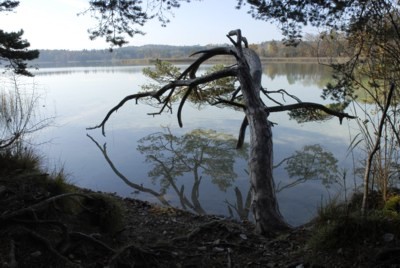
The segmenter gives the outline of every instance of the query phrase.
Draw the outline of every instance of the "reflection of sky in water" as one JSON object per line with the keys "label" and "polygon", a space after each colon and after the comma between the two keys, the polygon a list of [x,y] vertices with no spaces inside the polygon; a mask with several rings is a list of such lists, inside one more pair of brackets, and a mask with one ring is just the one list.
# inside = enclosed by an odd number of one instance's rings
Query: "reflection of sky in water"
{"label": "reflection of sky in water", "polygon": [[[124,196],[136,197],[154,201],[155,198],[145,194],[136,194],[119,179],[115,175],[96,146],[86,137],[86,133],[92,135],[101,145],[106,142],[109,156],[122,174],[136,183],[158,190],[160,186],[152,184],[147,178],[147,173],[151,166],[144,162],[145,157],[136,150],[137,140],[155,132],[162,131],[161,125],[170,127],[174,135],[181,135],[197,128],[213,129],[219,132],[229,133],[236,137],[244,115],[240,112],[212,107],[208,107],[198,111],[189,104],[184,107],[183,121],[184,127],[179,129],[175,114],[165,114],[154,117],[146,115],[157,110],[144,104],[136,105],[131,101],[112,116],[106,127],[107,137],[102,137],[99,130],[87,132],[85,128],[99,123],[109,109],[127,95],[137,92],[140,85],[146,83],[146,79],[141,75],[141,67],[106,67],[104,68],[60,68],[40,70],[34,80],[45,93],[47,114],[56,114],[56,126],[46,129],[40,133],[39,141],[51,141],[41,146],[41,150],[48,159],[47,163],[50,168],[64,166],[65,171],[70,174],[71,181],[81,186],[103,191],[116,192]],[[273,128],[274,138],[274,158],[276,162],[290,155],[295,151],[308,144],[320,144],[338,158],[340,167],[351,167],[343,158],[347,154],[348,137],[348,129],[346,121],[341,126],[336,118],[323,123],[310,123],[299,125],[294,121],[290,120],[286,114],[271,114],[270,120],[278,124]],[[323,186],[315,182],[309,182],[281,192],[278,196],[282,213],[291,224],[302,224],[315,214],[316,207],[321,205],[321,198],[326,201],[327,192]],[[270,90],[284,89],[305,101],[320,102],[320,89],[309,81],[304,81],[309,77],[315,78],[315,74],[293,76],[289,79],[283,73],[274,75],[273,79],[264,74],[263,85]],[[229,188],[225,194],[204,179],[201,185],[199,200],[207,211],[218,214],[227,214],[226,200],[233,202],[234,194],[233,187]],[[233,186],[237,185],[245,198],[249,187],[245,161],[238,161],[234,169],[238,176]],[[286,171],[281,167],[274,171],[276,182],[287,179]],[[190,188],[190,175],[185,182],[186,189]],[[172,200],[177,199],[171,192],[166,196]],[[304,79],[293,83],[293,78]],[[286,96],[287,103],[293,102]]]}

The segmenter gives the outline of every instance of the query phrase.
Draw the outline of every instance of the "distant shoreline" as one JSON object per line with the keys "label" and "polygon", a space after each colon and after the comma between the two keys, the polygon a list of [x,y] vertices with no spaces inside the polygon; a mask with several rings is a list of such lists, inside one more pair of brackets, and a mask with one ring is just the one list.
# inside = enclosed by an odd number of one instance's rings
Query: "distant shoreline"
{"label": "distant shoreline", "polygon": [[[38,61],[34,62],[32,67],[46,68],[69,67],[88,67],[111,66],[129,66],[152,65],[156,62],[157,58],[148,58],[146,59],[131,59],[97,60],[75,61]],[[307,57],[262,57],[261,59],[262,63],[284,63],[307,64],[315,64],[319,63],[326,64],[332,63],[343,62],[346,58],[329,58]],[[163,61],[167,61],[176,64],[189,64],[195,60],[195,57],[187,57],[183,58],[158,58]],[[213,64],[219,64],[217,63],[226,64],[231,64],[236,63],[232,57],[222,56],[207,61],[208,63]]]}

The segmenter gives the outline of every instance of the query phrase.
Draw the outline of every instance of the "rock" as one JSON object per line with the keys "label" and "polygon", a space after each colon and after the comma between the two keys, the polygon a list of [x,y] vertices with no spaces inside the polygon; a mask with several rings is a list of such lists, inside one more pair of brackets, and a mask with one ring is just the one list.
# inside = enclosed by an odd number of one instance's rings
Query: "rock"
{"label": "rock", "polygon": [[247,238],[246,234],[241,234],[239,235],[241,239],[242,237],[243,240],[247,240]]}
{"label": "rock", "polygon": [[224,248],[218,247],[214,247],[213,250],[213,252],[223,252],[224,250]]}
{"label": "rock", "polygon": [[6,187],[1,185],[0,186],[0,195],[1,195],[6,191]]}
{"label": "rock", "polygon": [[384,241],[385,242],[389,242],[393,241],[394,237],[394,234],[390,233],[385,233],[382,237]]}
{"label": "rock", "polygon": [[40,251],[36,251],[30,254],[32,257],[38,257],[42,255],[42,252]]}

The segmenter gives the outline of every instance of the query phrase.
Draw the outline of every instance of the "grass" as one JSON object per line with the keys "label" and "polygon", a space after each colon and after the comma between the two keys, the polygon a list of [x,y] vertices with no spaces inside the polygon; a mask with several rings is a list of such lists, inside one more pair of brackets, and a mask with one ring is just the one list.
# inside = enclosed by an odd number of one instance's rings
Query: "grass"
{"label": "grass", "polygon": [[391,233],[398,237],[400,234],[400,217],[397,218],[389,217],[388,208],[394,207],[393,203],[400,201],[399,196],[383,205],[379,198],[372,198],[377,203],[371,204],[371,208],[366,215],[361,215],[360,208],[360,194],[355,194],[349,204],[342,203],[335,200],[325,206],[320,208],[315,223],[314,233],[309,241],[309,247],[316,251],[334,251],[345,248],[351,251],[356,251],[369,245],[376,246],[383,243],[382,237],[387,233]]}
{"label": "grass", "polygon": [[13,172],[27,170],[33,171],[33,170],[37,171],[40,169],[40,165],[42,158],[35,153],[33,149],[26,148],[20,151],[4,150],[0,150],[0,161],[1,165],[0,168],[0,172]]}
{"label": "grass", "polygon": [[24,149],[26,150],[15,152],[11,152],[7,150],[0,151],[0,185],[4,185],[10,189],[16,189],[20,196],[35,195],[39,195],[41,198],[76,192],[84,192],[87,196],[86,198],[76,196],[57,200],[54,204],[54,208],[51,213],[59,213],[69,215],[68,217],[85,217],[90,225],[97,225],[101,228],[103,232],[114,233],[118,231],[122,228],[124,222],[123,209],[118,199],[103,193],[93,193],[89,191],[84,191],[78,187],[70,183],[64,169],[55,170],[49,173],[42,170],[41,166],[42,158],[36,155],[33,149]]}

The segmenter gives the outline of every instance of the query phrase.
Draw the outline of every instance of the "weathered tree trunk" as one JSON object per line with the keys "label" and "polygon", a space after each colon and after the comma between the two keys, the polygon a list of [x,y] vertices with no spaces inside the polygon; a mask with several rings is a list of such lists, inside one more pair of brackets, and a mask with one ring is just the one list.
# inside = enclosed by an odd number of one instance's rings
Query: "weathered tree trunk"
{"label": "weathered tree trunk", "polygon": [[265,110],[265,106],[260,97],[262,66],[258,55],[253,51],[247,48],[242,49],[238,47],[239,52],[238,65],[238,77],[246,108],[245,112],[250,130],[250,148],[249,165],[252,196],[252,210],[256,225],[256,231],[261,234],[265,235],[269,235],[281,230],[289,229],[280,213],[275,194],[275,190],[272,169],[273,171],[273,146],[271,124],[268,120],[268,114]]}

